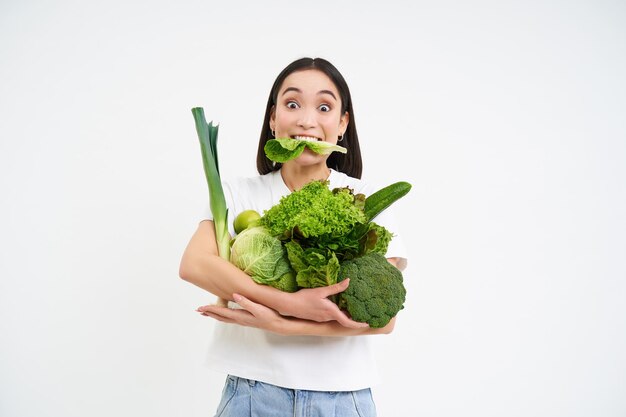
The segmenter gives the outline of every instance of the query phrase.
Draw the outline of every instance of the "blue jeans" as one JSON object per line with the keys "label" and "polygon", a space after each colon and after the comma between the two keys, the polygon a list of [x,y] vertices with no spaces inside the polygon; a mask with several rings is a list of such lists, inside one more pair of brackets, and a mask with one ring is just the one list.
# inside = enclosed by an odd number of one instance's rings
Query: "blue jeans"
{"label": "blue jeans", "polygon": [[376,417],[376,411],[370,389],[342,392],[344,391],[333,392],[298,390],[284,388],[262,382],[250,380],[229,375],[226,380],[219,406],[215,417]]}

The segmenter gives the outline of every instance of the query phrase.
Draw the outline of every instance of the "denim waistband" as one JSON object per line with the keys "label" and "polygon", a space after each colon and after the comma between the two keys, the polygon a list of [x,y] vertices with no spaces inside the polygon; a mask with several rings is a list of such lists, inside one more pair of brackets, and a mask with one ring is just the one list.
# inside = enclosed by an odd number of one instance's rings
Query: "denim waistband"
{"label": "denim waistband", "polygon": [[229,375],[226,380],[216,417],[359,417],[376,417],[376,411],[370,388],[356,391],[332,391],[334,392],[301,390],[280,387],[270,384]]}

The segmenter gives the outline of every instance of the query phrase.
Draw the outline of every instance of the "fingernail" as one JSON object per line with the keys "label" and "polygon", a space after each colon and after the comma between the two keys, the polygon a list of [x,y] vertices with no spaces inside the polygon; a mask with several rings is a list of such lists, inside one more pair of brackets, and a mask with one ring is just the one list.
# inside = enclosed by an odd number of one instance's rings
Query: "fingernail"
{"label": "fingernail", "polygon": [[237,302],[241,301],[243,297],[241,295],[237,294],[233,294],[233,298],[235,302]]}

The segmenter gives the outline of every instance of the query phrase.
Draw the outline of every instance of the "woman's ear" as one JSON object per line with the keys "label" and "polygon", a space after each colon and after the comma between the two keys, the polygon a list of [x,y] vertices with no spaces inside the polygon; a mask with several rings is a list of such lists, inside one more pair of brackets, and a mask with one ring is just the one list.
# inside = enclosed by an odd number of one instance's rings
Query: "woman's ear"
{"label": "woman's ear", "polygon": [[340,122],[340,126],[339,124],[340,130],[341,132],[345,133],[346,130],[349,123],[349,113],[346,111],[341,117]]}
{"label": "woman's ear", "polygon": [[269,125],[271,130],[274,131],[275,129],[275,106],[272,106],[271,110],[270,108],[270,112]]}

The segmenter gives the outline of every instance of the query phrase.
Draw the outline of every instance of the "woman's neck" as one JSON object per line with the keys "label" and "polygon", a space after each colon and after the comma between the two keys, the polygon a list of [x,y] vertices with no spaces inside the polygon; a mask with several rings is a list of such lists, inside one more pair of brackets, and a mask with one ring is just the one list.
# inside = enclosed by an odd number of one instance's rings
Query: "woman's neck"
{"label": "woman's neck", "polygon": [[304,166],[292,164],[284,164],[281,169],[281,174],[283,181],[290,191],[298,190],[308,183],[314,180],[328,180],[330,173],[330,169],[325,165]]}

